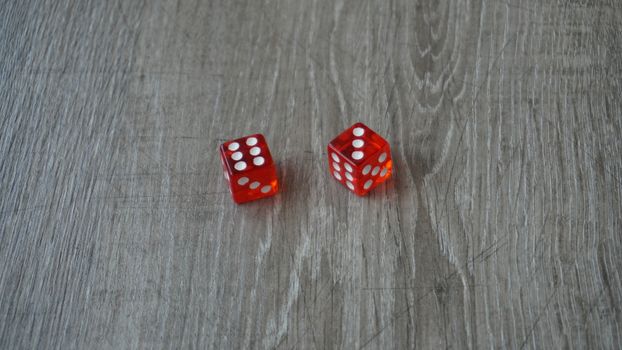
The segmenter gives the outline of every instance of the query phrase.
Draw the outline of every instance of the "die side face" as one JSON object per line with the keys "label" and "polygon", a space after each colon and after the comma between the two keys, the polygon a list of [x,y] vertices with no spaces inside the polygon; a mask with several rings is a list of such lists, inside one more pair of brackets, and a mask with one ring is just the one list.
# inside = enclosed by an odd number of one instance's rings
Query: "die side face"
{"label": "die side face", "polygon": [[392,175],[392,160],[388,143],[380,150],[380,151],[367,158],[363,165],[361,167],[361,174],[359,178],[362,189],[366,194],[380,184],[387,180]]}
{"label": "die side face", "polygon": [[357,165],[345,157],[330,143],[328,146],[328,154],[329,172],[333,178],[354,192],[360,195],[358,177],[360,170]]}
{"label": "die side face", "polygon": [[358,195],[364,195],[391,176],[392,166],[389,144],[381,137],[367,126],[361,123],[357,123],[347,129],[330,142],[328,146],[328,157],[331,176]]}
{"label": "die side face", "polygon": [[234,201],[238,204],[270,196],[276,194],[278,190],[278,181],[276,175],[276,170],[267,144],[262,134],[255,134],[226,142],[220,146],[220,154],[224,173],[228,183]]}

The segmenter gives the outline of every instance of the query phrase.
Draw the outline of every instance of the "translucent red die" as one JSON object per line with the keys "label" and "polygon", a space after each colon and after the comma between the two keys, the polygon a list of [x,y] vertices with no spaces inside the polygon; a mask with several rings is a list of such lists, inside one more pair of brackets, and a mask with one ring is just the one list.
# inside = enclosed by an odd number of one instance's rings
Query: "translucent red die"
{"label": "translucent red die", "polygon": [[388,142],[367,126],[359,122],[346,129],[328,144],[328,158],[330,175],[357,195],[363,196],[390,177],[392,172],[392,161]]}
{"label": "translucent red die", "polygon": [[255,134],[244,137],[223,143],[220,147],[220,154],[225,177],[228,183],[233,200],[238,204],[274,195],[278,190],[278,182],[276,174],[276,169],[267,144],[263,135],[259,134]]}

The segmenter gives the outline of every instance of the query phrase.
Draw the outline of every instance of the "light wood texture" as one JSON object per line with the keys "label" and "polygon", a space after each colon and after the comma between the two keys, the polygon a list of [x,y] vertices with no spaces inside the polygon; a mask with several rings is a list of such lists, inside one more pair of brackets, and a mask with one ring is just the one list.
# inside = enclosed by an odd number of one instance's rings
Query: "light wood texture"
{"label": "light wood texture", "polygon": [[[620,1],[451,0],[167,1],[27,0],[5,2],[0,8],[0,348],[276,348],[280,349],[503,348],[622,348],[622,20]],[[396,169],[393,179],[364,198],[355,197],[328,176],[325,147],[331,138],[356,121],[363,121],[390,141]],[[255,132],[265,133],[277,162],[283,191],[276,197],[239,206],[230,201],[216,152],[221,141]]]}

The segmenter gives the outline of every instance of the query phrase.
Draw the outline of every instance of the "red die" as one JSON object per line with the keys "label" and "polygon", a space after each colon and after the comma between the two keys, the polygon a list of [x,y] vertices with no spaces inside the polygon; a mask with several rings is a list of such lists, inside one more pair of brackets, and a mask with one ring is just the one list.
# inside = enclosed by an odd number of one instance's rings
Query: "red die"
{"label": "red die", "polygon": [[276,170],[267,144],[263,135],[259,134],[255,134],[234,140],[226,142],[220,146],[220,154],[225,177],[228,181],[233,200],[238,204],[274,195],[278,189],[278,183],[276,175]]}
{"label": "red die", "polygon": [[328,146],[328,152],[329,170],[333,177],[346,186],[357,195],[362,196],[390,177],[392,172],[392,164],[389,143],[364,124],[356,123],[332,140]]}

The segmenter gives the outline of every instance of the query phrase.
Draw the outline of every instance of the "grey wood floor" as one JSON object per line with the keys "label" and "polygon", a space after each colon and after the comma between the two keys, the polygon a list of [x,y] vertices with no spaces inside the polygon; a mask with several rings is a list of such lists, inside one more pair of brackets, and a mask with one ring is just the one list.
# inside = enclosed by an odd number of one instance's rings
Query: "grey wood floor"
{"label": "grey wood floor", "polygon": [[[574,1],[480,0],[196,1],[7,0],[0,7],[0,348],[214,348],[304,349],[505,348],[622,348],[622,2],[615,0]],[[332,137],[357,120],[366,123],[391,142],[395,176],[367,197],[358,199],[328,176],[325,146]],[[282,190],[278,196],[237,207],[228,196],[216,149],[225,140],[256,132],[265,133],[278,166]]]}

